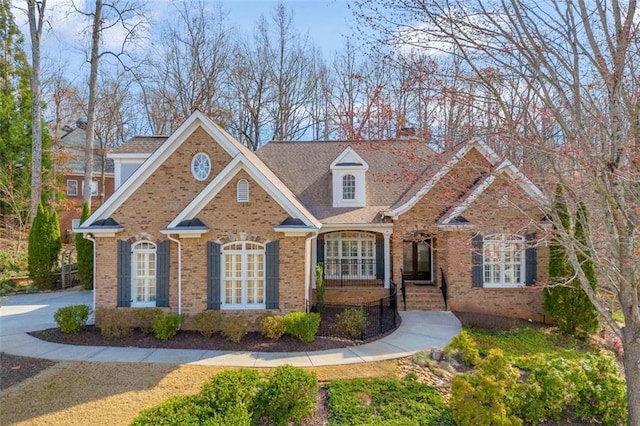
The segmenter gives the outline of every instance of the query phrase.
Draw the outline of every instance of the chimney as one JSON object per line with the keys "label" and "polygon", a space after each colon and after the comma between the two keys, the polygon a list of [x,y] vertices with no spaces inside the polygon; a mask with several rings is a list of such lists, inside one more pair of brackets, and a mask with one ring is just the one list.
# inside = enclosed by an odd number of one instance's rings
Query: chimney
{"label": "chimney", "polygon": [[399,129],[397,135],[397,139],[411,139],[416,137],[416,129],[413,127],[404,127]]}

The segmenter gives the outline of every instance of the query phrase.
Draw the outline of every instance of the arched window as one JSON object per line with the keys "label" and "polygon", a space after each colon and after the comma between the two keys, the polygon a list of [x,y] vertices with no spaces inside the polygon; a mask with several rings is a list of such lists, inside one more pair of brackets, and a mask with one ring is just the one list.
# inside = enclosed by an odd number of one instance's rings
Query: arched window
{"label": "arched window", "polygon": [[347,174],[343,176],[343,200],[355,200],[356,190],[356,183],[355,176],[351,174]]}
{"label": "arched window", "polygon": [[523,237],[517,235],[501,234],[485,236],[483,243],[483,264],[484,286],[514,286],[523,284],[525,276],[524,272],[525,246],[525,242]]}
{"label": "arched window", "polygon": [[228,243],[222,247],[223,260],[222,265],[222,302],[224,309],[265,309],[265,246],[259,243],[246,241]]}
{"label": "arched window", "polygon": [[132,259],[131,263],[132,271],[132,295],[132,306],[136,306],[143,307],[156,305],[156,254],[157,248],[154,243],[147,241],[140,241],[132,246]]}
{"label": "arched window", "polygon": [[249,202],[249,184],[247,180],[246,179],[242,179],[237,182],[237,202],[240,202],[244,203]]}

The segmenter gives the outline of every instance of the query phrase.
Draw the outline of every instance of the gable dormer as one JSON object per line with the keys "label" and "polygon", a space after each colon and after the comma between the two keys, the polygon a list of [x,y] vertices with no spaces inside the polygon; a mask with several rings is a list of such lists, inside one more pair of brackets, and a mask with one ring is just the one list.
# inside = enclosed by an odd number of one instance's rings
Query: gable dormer
{"label": "gable dormer", "polygon": [[364,207],[366,204],[366,172],[370,166],[349,146],[331,163],[330,168],[332,176],[333,207]]}

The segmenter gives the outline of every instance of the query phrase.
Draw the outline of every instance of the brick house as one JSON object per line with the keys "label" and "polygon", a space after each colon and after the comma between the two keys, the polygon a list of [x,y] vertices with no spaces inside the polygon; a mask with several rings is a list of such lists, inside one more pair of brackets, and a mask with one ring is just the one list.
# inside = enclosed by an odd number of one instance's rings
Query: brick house
{"label": "brick house", "polygon": [[[160,306],[175,312],[194,314],[211,308],[256,317],[268,312],[283,313],[306,310],[315,297],[315,264],[323,263],[327,302],[376,301],[396,283],[406,286],[406,309],[470,311],[543,321],[542,294],[536,283],[546,280],[548,250],[543,241],[543,193],[512,164],[502,160],[482,142],[467,143],[454,152],[437,153],[413,137],[377,141],[271,142],[253,153],[202,114],[195,111],[170,137],[136,137],[112,154],[119,188],[77,231],[95,240],[95,308]],[[129,178],[118,178],[119,171]]]}
{"label": "brick house", "polygon": [[[79,225],[83,204],[84,184],[83,186],[86,128],[82,122],[78,122],[75,127],[65,126],[64,131],[57,148],[57,155],[59,162],[57,166],[57,173],[61,175],[61,183],[65,196],[60,205],[60,223],[61,233],[65,242],[73,242],[73,227]],[[105,161],[104,179],[102,179],[102,166],[103,158],[97,147],[94,151],[94,166],[91,190],[92,202],[92,211],[101,205],[101,200],[109,197],[114,191],[114,173],[112,161]]]}

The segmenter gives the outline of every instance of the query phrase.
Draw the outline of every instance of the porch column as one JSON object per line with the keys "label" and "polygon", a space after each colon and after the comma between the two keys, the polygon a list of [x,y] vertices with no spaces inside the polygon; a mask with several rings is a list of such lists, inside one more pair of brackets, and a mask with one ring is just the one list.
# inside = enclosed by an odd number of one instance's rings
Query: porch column
{"label": "porch column", "polygon": [[391,263],[390,242],[391,231],[383,231],[384,245],[384,288],[390,288],[391,274],[390,261]]}

